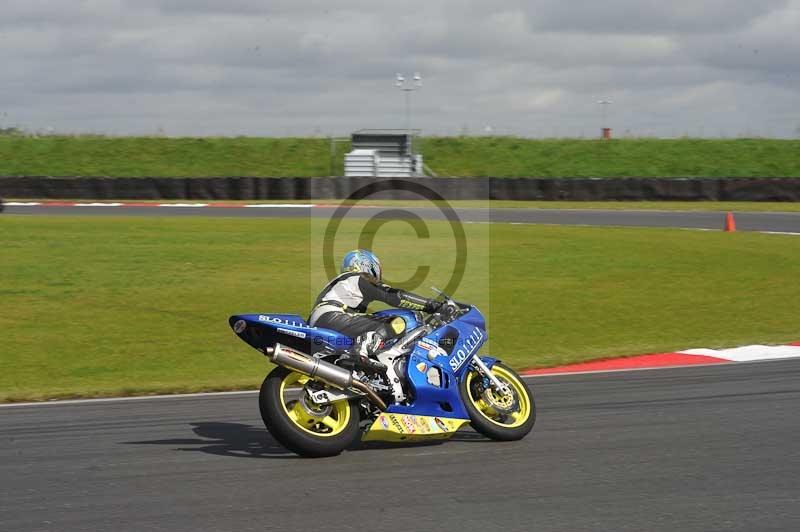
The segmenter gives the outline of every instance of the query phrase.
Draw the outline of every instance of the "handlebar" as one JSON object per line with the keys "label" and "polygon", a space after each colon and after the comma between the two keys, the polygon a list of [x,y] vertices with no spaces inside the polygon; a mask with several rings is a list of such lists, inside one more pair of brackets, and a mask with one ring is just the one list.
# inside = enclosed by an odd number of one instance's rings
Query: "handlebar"
{"label": "handlebar", "polygon": [[453,309],[452,312],[447,312],[446,314],[441,310],[434,313],[430,314],[425,323],[435,328],[437,328],[445,324],[450,323],[465,313],[469,312],[469,306],[465,307],[450,299],[445,309]]}
{"label": "handlebar", "polygon": [[470,306],[461,304],[452,299],[450,296],[441,290],[434,286],[429,287],[440,296],[443,298],[446,306],[445,308],[458,309],[453,311],[452,315],[448,316],[448,319],[444,319],[441,310],[435,313],[431,314],[428,323],[433,324],[434,320],[439,322],[434,327],[438,327],[444,324],[452,322],[458,317],[469,311]]}

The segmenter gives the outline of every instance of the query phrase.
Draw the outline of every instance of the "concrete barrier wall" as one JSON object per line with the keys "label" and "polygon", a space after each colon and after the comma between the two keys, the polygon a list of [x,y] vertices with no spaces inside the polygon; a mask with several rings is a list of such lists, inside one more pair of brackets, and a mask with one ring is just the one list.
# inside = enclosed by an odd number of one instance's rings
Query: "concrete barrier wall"
{"label": "concrete barrier wall", "polygon": [[[800,201],[800,178],[441,178],[424,177],[412,180],[431,189],[447,199],[550,200],[593,201],[610,200],[719,201]],[[267,199],[290,200],[345,198],[358,189],[379,180],[375,178],[221,177],[197,178],[96,178],[0,177],[0,197],[13,198],[60,199],[243,200],[260,200]],[[374,197],[390,199],[408,199],[419,198],[415,194],[400,190],[390,190]]]}

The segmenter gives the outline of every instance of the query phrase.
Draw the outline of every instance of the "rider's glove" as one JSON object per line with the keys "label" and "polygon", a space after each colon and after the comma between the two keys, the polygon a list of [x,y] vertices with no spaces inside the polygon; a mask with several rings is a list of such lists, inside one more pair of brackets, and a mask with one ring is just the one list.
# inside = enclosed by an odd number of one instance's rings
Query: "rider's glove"
{"label": "rider's glove", "polygon": [[445,319],[450,319],[456,316],[461,309],[455,302],[451,301],[446,301],[448,302],[443,302],[439,310],[439,311]]}
{"label": "rider's glove", "polygon": [[430,313],[437,313],[442,312],[446,305],[446,303],[441,301],[435,300],[429,300],[429,304],[427,306],[426,311]]}
{"label": "rider's glove", "polygon": [[428,313],[433,313],[439,311],[443,303],[434,299],[428,299],[406,291],[401,290],[397,290],[397,294],[399,297],[399,302],[398,307],[403,308],[422,311]]}

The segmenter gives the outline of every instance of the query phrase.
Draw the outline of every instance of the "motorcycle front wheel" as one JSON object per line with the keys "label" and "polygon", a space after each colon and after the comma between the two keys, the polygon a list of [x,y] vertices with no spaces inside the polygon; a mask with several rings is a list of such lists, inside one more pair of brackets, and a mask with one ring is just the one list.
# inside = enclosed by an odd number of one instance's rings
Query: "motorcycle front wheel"
{"label": "motorcycle front wheel", "polygon": [[509,441],[523,439],[532,429],[536,419],[536,409],[533,395],[525,381],[512,369],[500,363],[495,363],[491,369],[491,373],[508,387],[509,392],[503,395],[491,388],[488,378],[484,378],[478,370],[470,370],[459,383],[461,395],[473,428],[480,433],[494,440]]}
{"label": "motorcycle front wheel", "polygon": [[308,376],[279,366],[268,374],[261,387],[259,398],[260,413],[266,427],[275,439],[286,448],[302,456],[311,457],[321,457],[337,455],[355,441],[360,433],[359,425],[360,417],[357,401],[338,401],[329,405],[319,406],[310,401],[305,386],[311,380]]}

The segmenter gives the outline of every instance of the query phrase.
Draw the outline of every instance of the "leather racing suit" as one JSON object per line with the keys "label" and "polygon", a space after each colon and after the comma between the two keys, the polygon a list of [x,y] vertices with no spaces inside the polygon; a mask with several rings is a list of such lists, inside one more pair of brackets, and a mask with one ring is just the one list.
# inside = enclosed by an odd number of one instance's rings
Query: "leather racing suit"
{"label": "leather racing suit", "polygon": [[429,312],[434,312],[442,306],[441,302],[388,286],[367,274],[359,272],[344,272],[329,282],[319,295],[309,318],[309,325],[335,330],[353,339],[371,331],[375,332],[381,339],[386,340],[399,336],[405,331],[405,322],[400,318],[385,318],[364,314],[372,301],[381,301],[393,307]]}

